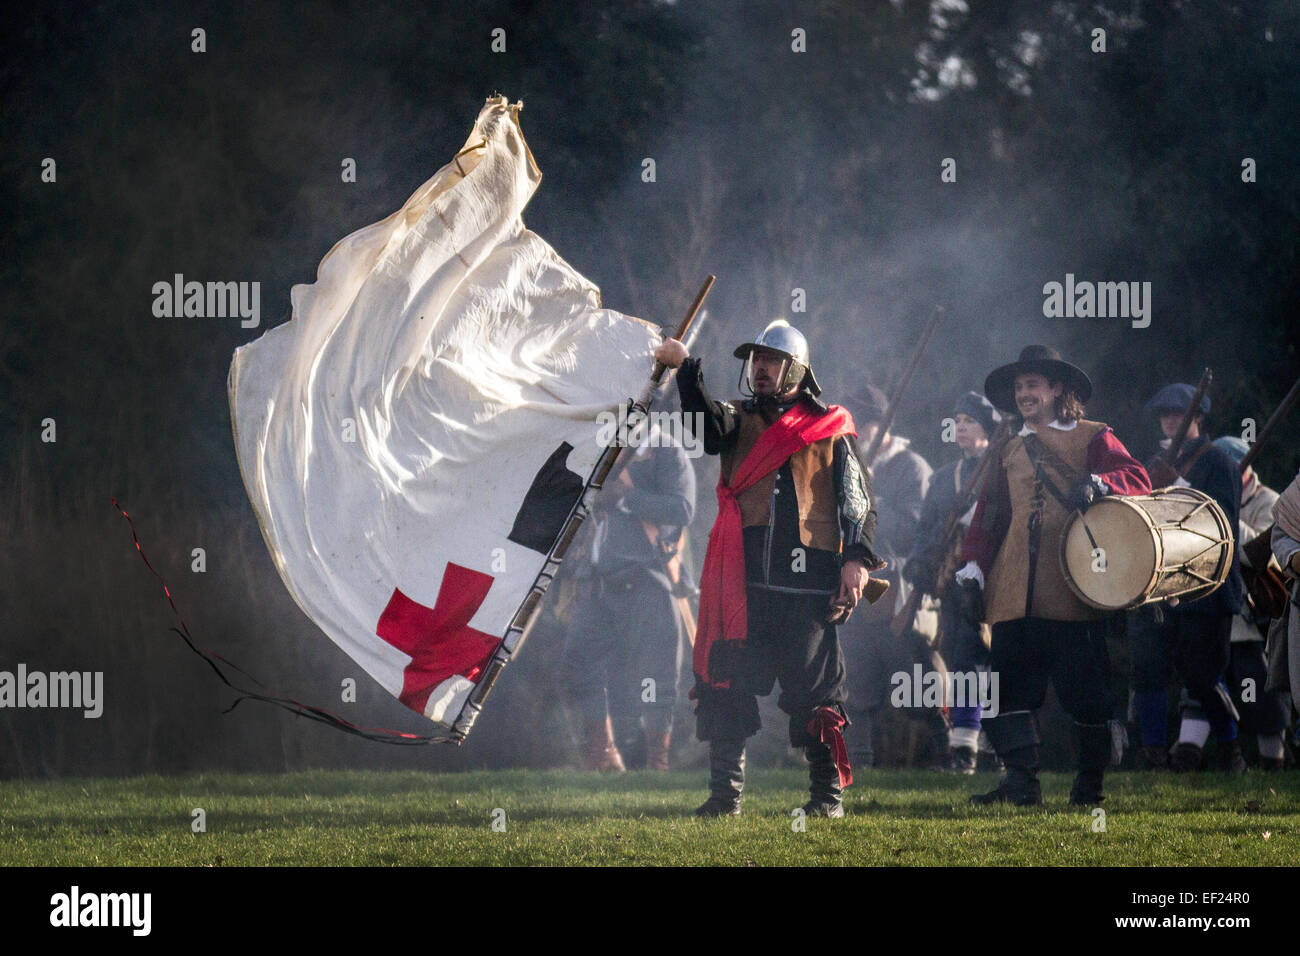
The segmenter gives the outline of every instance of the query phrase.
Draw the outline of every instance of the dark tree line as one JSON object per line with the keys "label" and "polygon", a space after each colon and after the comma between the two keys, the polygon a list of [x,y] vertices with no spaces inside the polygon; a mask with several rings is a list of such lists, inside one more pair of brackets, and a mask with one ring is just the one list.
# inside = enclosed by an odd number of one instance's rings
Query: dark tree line
{"label": "dark tree line", "polygon": [[[30,6],[15,19],[1,67],[10,145],[0,156],[10,215],[0,262],[6,317],[0,339],[0,433],[6,440],[1,666],[106,671],[105,717],[0,711],[0,774],[126,773],[219,767],[552,765],[569,757],[564,721],[550,689],[556,639],[543,628],[503,679],[468,748],[437,753],[384,750],[247,704],[221,717],[231,697],[167,631],[171,615],[108,497],[124,503],[200,640],[282,691],[326,703],[345,676],[359,677],[358,720],[398,727],[414,723],[300,614],[277,577],[243,490],[231,443],[225,384],[231,351],[287,316],[290,284],[312,281],[316,264],[338,238],[390,213],[461,145],[484,98],[497,91],[526,102],[522,126],[545,178],[524,219],[602,289],[606,306],[673,324],[705,272],[720,276],[698,348],[715,391],[735,388],[731,347],[783,313],[810,334],[819,377],[833,400],[868,380],[891,385],[934,306],[945,306],[943,329],[925,357],[898,425],[936,465],[951,456],[938,431],[954,397],[1033,340],[1054,345],[1093,375],[1098,397],[1088,409],[1144,454],[1158,437],[1139,409],[1157,386],[1215,368],[1213,427],[1236,434],[1247,417],[1262,424],[1300,371],[1297,355],[1297,14],[1291,4],[973,2],[964,14],[927,3],[703,3],[549,4],[494,1],[470,5],[334,4],[317,9],[252,3],[204,7]],[[237,320],[155,319],[150,287],[178,272],[189,278],[261,281],[262,328],[241,329]],[[1149,329],[1119,319],[1045,319],[1042,286],[1070,274],[1096,281],[1151,281],[1155,308]],[[1263,479],[1280,489],[1300,466],[1300,426],[1291,421],[1258,460]],[[704,461],[695,547],[702,554],[717,466]],[[190,573],[191,548],[207,549],[208,572]],[[58,183],[40,182],[40,161],[56,158]],[[357,183],[340,182],[342,158],[357,159]],[[206,29],[208,52],[190,52],[192,28]],[[490,30],[506,30],[506,53],[490,51]],[[793,289],[804,289],[808,311],[790,315]],[[941,162],[955,159],[956,182],[940,182]],[[43,419],[56,421],[57,442],[41,441]],[[656,182],[642,182],[642,159],[655,159]],[[1095,28],[1106,30],[1107,53],[1092,52]],[[1242,182],[1244,158],[1256,161],[1257,182]],[[804,30],[806,53],[791,50],[794,29]]]}

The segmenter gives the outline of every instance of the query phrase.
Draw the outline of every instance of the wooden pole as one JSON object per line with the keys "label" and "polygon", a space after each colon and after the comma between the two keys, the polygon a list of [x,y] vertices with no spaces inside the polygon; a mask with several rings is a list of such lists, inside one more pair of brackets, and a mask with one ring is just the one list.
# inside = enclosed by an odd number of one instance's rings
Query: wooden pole
{"label": "wooden pole", "polygon": [[[617,461],[621,448],[616,442],[606,447],[598,460],[591,477],[569,514],[546,561],[512,619],[500,644],[485,668],[484,673],[471,692],[453,725],[450,741],[460,746],[468,735],[500,673],[522,644],[535,619],[538,608],[578,531],[590,511],[590,501],[599,491]],[[641,395],[633,404],[629,416],[630,422],[638,411],[641,417],[648,413],[648,405],[667,368],[662,362],[656,362],[650,378]],[[681,340],[688,334],[716,278],[710,274],[703,283],[690,308],[673,337]]]}
{"label": "wooden pole", "polygon": [[863,458],[863,465],[870,469],[882,445],[884,436],[892,426],[898,406],[915,372],[924,351],[933,335],[944,312],[944,307],[940,305],[935,307],[934,312],[914,350],[908,365],[889,399],[884,421],[881,422]]}
{"label": "wooden pole", "polygon": [[1274,412],[1270,417],[1247,453],[1239,464],[1239,470],[1243,473],[1249,468],[1257,456],[1260,448],[1300,398],[1300,379],[1297,380]]}
{"label": "wooden pole", "polygon": [[1172,438],[1168,447],[1157,456],[1150,476],[1154,484],[1158,481],[1162,487],[1173,484],[1179,476],[1174,466],[1183,445],[1193,417],[1201,411],[1201,402],[1213,381],[1213,372],[1208,366],[1204,370],[1197,388],[1184,414],[1176,433]]}

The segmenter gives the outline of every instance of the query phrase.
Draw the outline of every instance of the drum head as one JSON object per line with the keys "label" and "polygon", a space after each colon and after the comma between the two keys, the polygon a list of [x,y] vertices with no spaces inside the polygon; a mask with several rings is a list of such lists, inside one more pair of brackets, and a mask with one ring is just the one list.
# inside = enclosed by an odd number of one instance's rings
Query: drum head
{"label": "drum head", "polygon": [[1062,538],[1061,560],[1066,579],[1079,598],[1092,607],[1115,611],[1141,602],[1155,575],[1161,559],[1157,551],[1157,537],[1145,512],[1129,504],[1121,497],[1107,497],[1098,502],[1083,515],[1075,514],[1068,523]]}

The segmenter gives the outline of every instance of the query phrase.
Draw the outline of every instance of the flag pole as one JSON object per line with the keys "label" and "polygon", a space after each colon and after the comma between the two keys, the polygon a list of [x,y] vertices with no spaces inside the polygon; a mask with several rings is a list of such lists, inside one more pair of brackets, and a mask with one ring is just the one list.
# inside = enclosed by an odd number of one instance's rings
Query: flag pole
{"label": "flag pole", "polygon": [[[569,514],[544,564],[511,621],[504,636],[453,724],[450,741],[457,745],[463,743],[475,723],[490,692],[501,672],[525,639],[542,601],[579,529],[591,511],[590,504],[615,465],[622,448],[617,442],[606,447],[597,461],[591,476]],[[648,415],[650,403],[668,367],[657,360],[650,378],[639,397],[631,404],[626,420],[629,428]],[[689,333],[716,278],[710,274],[702,284],[689,310],[677,329],[674,338],[684,340]]]}

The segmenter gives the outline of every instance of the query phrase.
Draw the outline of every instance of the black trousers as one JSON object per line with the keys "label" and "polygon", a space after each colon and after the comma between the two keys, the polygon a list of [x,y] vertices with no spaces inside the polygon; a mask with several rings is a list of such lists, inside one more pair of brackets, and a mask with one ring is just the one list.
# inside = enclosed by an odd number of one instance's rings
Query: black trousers
{"label": "black trousers", "polygon": [[[947,587],[944,592],[940,607],[940,630],[942,655],[950,672],[966,675],[974,674],[986,668],[989,660],[989,647],[985,645],[980,627],[966,620],[959,611],[959,598],[956,587]],[[955,703],[949,710],[952,727],[978,731],[981,725],[981,707],[968,703],[964,706],[959,706]]]}
{"label": "black trousers", "polygon": [[681,662],[680,618],[671,593],[655,576],[640,568],[612,577],[593,576],[580,581],[564,646],[560,675],[566,697],[588,722],[600,722],[609,713],[619,739],[637,732],[643,720],[646,731],[663,733],[671,730]]}
{"label": "black trousers", "polygon": [[1128,631],[1132,661],[1133,689],[1138,692],[1164,691],[1176,670],[1192,700],[1199,704],[1213,724],[1230,721],[1231,716],[1213,686],[1225,675],[1229,662],[1232,615],[1194,613],[1176,608],[1157,608],[1148,606],[1129,612]]}
{"label": "black trousers", "polygon": [[[1265,690],[1267,679],[1267,663],[1264,651],[1265,645],[1262,641],[1231,642],[1228,685],[1241,718],[1241,728],[1247,732],[1262,735],[1281,733],[1286,727],[1286,699],[1282,693]],[[1254,689],[1249,696],[1245,692],[1248,685]]]}
{"label": "black trousers", "polygon": [[1000,716],[1022,711],[1035,711],[1043,705],[1050,680],[1065,711],[1079,724],[1106,724],[1111,714],[1111,679],[1104,621],[1062,621],[1030,617],[993,624],[989,661],[991,676],[996,678],[996,693],[990,694]]}
{"label": "black trousers", "polygon": [[955,672],[974,672],[988,663],[990,650],[984,643],[979,627],[965,620],[959,612],[957,587],[945,588],[940,605],[940,630],[942,655],[949,668]]}
{"label": "black trousers", "polygon": [[709,666],[718,679],[730,681],[730,688],[722,691],[697,683],[697,738],[703,741],[747,739],[762,727],[756,698],[769,695],[779,681],[781,690],[777,704],[789,717],[789,743],[800,748],[817,742],[806,730],[817,706],[835,706],[841,710],[845,697],[845,666],[836,627],[824,623],[830,599],[828,594],[805,595],[774,591],[750,585],[747,589],[747,641],[714,643]]}

